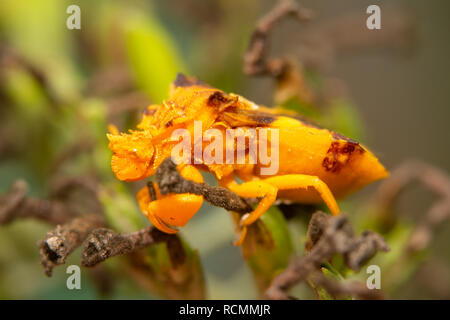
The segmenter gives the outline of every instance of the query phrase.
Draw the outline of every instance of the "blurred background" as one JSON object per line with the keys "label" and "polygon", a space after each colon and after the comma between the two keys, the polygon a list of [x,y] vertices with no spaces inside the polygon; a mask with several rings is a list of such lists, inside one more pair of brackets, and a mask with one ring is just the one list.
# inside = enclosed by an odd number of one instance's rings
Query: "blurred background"
{"label": "blurred background", "polygon": [[[149,224],[140,214],[134,199],[136,187],[116,180],[110,169],[110,153],[106,140],[107,124],[114,123],[123,131],[134,127],[146,105],[160,102],[166,97],[169,84],[179,71],[194,76],[222,90],[234,92],[263,105],[289,104],[276,98],[276,81],[268,77],[251,77],[243,74],[243,56],[257,21],[274,6],[275,1],[248,0],[244,1],[214,0],[119,1],[1,0],[0,6],[0,194],[4,194],[15,179],[22,178],[29,184],[29,196],[46,197],[52,181],[62,175],[92,175],[106,188],[115,189],[115,196],[104,196],[102,201],[112,225],[122,232],[129,232]],[[443,0],[428,2],[420,0],[376,1],[381,8],[382,31],[368,31],[365,26],[366,8],[373,2],[362,0],[303,0],[300,4],[315,11],[314,19],[304,26],[293,19],[285,19],[271,34],[271,57],[288,56],[304,68],[306,79],[314,90],[319,87],[324,99],[314,107],[299,100],[293,108],[342,133],[361,141],[373,150],[389,170],[410,159],[419,159],[448,173],[450,169],[449,131],[448,127],[450,95],[450,44],[448,40],[450,3]],[[0,298],[5,299],[145,299],[158,297],[120,270],[120,257],[111,259],[108,265],[112,285],[104,292],[99,289],[95,273],[82,268],[82,290],[66,289],[65,266],[57,267],[51,278],[46,277],[40,265],[36,244],[53,226],[31,219],[22,219],[0,226]],[[181,233],[188,244],[198,252],[203,271],[207,297],[214,299],[245,299],[258,297],[258,290],[252,275],[252,270],[242,257],[240,249],[231,245],[234,235],[233,221],[224,210],[205,205]],[[413,271],[399,283],[386,285],[389,298],[450,298],[450,253],[448,249],[450,225],[446,223],[439,228],[430,246],[417,262],[410,262]],[[404,228],[414,224],[427,209],[435,198],[419,185],[401,195],[398,208]],[[363,209],[379,185],[375,184],[346,200],[341,206],[355,219],[356,225],[365,225]],[[67,6],[77,4],[81,10],[81,30],[69,30],[66,26]],[[305,223],[300,220],[289,226],[295,250],[300,251],[305,241]],[[80,249],[71,255],[67,264],[79,264]],[[66,151],[77,145],[82,151],[73,154]],[[383,255],[395,263],[394,251]],[[305,297],[311,297],[305,288],[298,288]],[[375,32],[383,32],[383,38],[377,38]],[[126,218],[117,217],[125,211]]]}

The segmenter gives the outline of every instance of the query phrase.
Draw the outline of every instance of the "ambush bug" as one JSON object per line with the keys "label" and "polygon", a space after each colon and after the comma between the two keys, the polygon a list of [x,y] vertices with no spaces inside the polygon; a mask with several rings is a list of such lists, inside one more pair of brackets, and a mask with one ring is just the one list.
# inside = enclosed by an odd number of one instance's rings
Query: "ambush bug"
{"label": "ambush bug", "polygon": [[[335,199],[343,197],[376,180],[387,177],[388,173],[372,152],[357,142],[332,131],[312,125],[294,115],[281,110],[261,107],[236,94],[228,94],[180,73],[170,87],[168,99],[160,105],[150,105],[145,111],[142,120],[137,129],[125,134],[112,127],[108,136],[110,148],[113,152],[111,163],[113,171],[118,179],[126,181],[134,181],[152,176],[160,164],[169,157],[176,141],[171,137],[174,130],[181,128],[193,133],[195,121],[201,121],[203,130],[214,128],[223,131],[230,128],[255,129],[277,130],[279,139],[278,152],[278,171],[271,175],[261,175],[261,169],[264,165],[257,161],[251,164],[216,163],[178,164],[177,169],[183,178],[197,182],[204,182],[199,170],[211,172],[222,186],[242,197],[260,198],[259,203],[253,211],[242,216],[240,223],[241,233],[235,244],[240,245],[244,240],[248,226],[253,223],[277,200],[311,204],[324,202],[333,215],[338,215],[340,211]],[[202,205],[203,196],[191,194],[161,194],[155,182],[151,188],[145,187],[138,192],[137,197],[141,211],[145,214],[156,228],[167,233],[175,233],[190,220]],[[234,178],[244,181],[239,184]]]}

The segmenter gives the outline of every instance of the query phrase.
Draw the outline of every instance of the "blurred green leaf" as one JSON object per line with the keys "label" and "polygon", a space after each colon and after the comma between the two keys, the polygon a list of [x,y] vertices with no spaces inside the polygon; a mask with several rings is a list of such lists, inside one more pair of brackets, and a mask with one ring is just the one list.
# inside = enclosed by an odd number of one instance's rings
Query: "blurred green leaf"
{"label": "blurred green leaf", "polygon": [[139,87],[146,92],[155,103],[159,103],[166,97],[170,83],[174,80],[178,72],[186,72],[185,66],[169,33],[165,31],[161,24],[150,13],[146,16],[138,12],[130,12],[124,17],[126,47],[130,63],[134,72]]}
{"label": "blurred green leaf", "polygon": [[319,110],[312,105],[308,103],[301,101],[296,97],[288,100],[284,102],[281,106],[284,108],[295,111],[300,114],[313,120],[317,120],[321,118],[321,116]]}
{"label": "blurred green leaf", "polygon": [[122,233],[125,232],[132,232],[141,229],[145,226],[143,216],[139,211],[135,197],[131,197],[124,185],[118,182],[113,185],[109,190],[105,188],[100,191],[99,198],[103,206],[106,217],[109,225],[115,230]]}
{"label": "blurred green leaf", "polygon": [[265,212],[259,220],[249,227],[247,236],[242,246],[243,253],[258,285],[261,294],[263,293],[273,278],[273,277],[287,266],[290,260],[293,250],[292,240],[288,228],[287,223],[283,215],[277,207],[272,206],[267,212]]}
{"label": "blurred green leaf", "polygon": [[353,139],[360,141],[364,141],[365,137],[363,126],[363,122],[361,117],[358,112],[357,108],[347,101],[342,99],[339,99],[330,104],[327,108],[323,113],[323,117],[321,120],[321,124],[328,128]]}
{"label": "blurred green leaf", "polygon": [[29,0],[25,1],[3,0],[0,3],[0,29],[8,31],[3,33],[9,46],[34,65],[44,71],[55,94],[64,101],[69,101],[79,96],[80,88],[80,74],[74,63],[74,49],[72,40],[76,34],[66,28],[66,7],[71,3],[61,0]]}
{"label": "blurred green leaf", "polygon": [[[174,235],[169,242],[156,245],[143,250],[139,253],[132,256],[128,262],[130,266],[130,271],[137,281],[149,291],[161,297],[168,299],[206,299],[206,292],[203,271],[198,252],[190,247],[181,237]],[[170,256],[169,249],[172,254]]]}

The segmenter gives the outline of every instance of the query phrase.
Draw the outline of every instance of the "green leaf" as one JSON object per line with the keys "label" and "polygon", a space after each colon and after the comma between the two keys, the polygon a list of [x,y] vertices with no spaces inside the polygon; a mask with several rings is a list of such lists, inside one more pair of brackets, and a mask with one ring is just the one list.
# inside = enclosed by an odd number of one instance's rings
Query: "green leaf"
{"label": "green leaf", "polygon": [[274,277],[288,265],[293,251],[293,246],[287,223],[283,215],[278,208],[273,206],[266,212],[262,216],[259,221],[250,226],[245,240],[242,246],[244,256],[254,276],[261,294],[264,292]]}
{"label": "green leaf", "polygon": [[166,97],[170,83],[175,79],[177,73],[186,71],[175,44],[169,34],[153,16],[145,16],[137,12],[130,12],[130,15],[124,17],[126,50],[127,50],[129,62],[134,72],[137,83],[140,88],[148,94],[155,103],[159,103]]}
{"label": "green leaf", "polygon": [[142,285],[150,292],[167,299],[205,299],[206,295],[206,290],[203,271],[198,252],[194,250],[178,235],[173,235],[171,239],[171,245],[168,243],[162,243],[143,250],[129,258],[129,262],[131,274],[135,277],[138,282]]}
{"label": "green leaf", "polygon": [[122,233],[125,232],[132,232],[145,227],[144,219],[137,206],[136,200],[128,193],[123,184],[118,182],[113,184],[111,188],[103,188],[99,193],[99,198],[103,206],[106,218],[109,225],[115,230]]}
{"label": "green leaf", "polygon": [[362,123],[362,119],[358,112],[357,108],[347,101],[340,99],[342,100],[335,100],[326,110],[323,115],[323,119],[321,121],[321,125],[326,127],[351,138],[363,141],[365,137],[363,128]]}

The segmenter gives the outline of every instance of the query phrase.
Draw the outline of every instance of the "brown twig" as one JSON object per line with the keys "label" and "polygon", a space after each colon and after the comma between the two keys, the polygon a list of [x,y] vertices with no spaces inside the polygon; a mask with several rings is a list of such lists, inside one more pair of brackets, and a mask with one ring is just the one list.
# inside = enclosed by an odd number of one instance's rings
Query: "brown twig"
{"label": "brown twig", "polygon": [[321,264],[329,259],[336,253],[342,254],[348,267],[354,270],[359,270],[364,263],[369,259],[378,251],[388,251],[389,247],[379,235],[367,231],[358,237],[353,235],[353,231],[346,217],[342,215],[335,217],[329,216],[322,212],[316,212],[311,219],[308,233],[312,243],[309,244],[309,251],[307,255],[303,257],[293,259],[286,269],[275,278],[266,293],[266,297],[270,299],[290,299],[286,291],[296,284],[307,279],[310,274],[319,268]]}
{"label": "brown twig", "polygon": [[58,224],[67,222],[70,218],[75,216],[73,212],[67,208],[67,207],[63,202],[31,197],[26,197],[27,185],[25,181],[21,180],[17,180],[12,185],[8,192],[0,197],[0,224],[6,224],[20,218],[34,218],[53,224]]}
{"label": "brown twig", "polygon": [[[98,185],[97,181],[88,177],[65,177],[53,183],[50,192],[51,198],[60,201],[65,205],[67,209],[75,213],[76,217],[61,225],[58,224],[55,229],[49,232],[38,244],[40,250],[41,262],[47,275],[50,276],[53,268],[57,265],[65,263],[66,258],[78,247],[94,229],[105,226],[102,206],[97,198]],[[90,211],[90,215],[85,213]],[[81,191],[80,195],[77,191]]]}
{"label": "brown twig", "polygon": [[426,248],[433,238],[433,230],[445,221],[450,219],[450,180],[447,174],[436,168],[422,162],[416,161],[408,161],[392,172],[391,177],[380,185],[375,201],[381,221],[392,221],[394,218],[392,212],[399,195],[414,181],[418,181],[433,193],[437,195],[438,198],[417,224],[411,236],[406,250],[410,253],[418,252]]}
{"label": "brown twig", "polygon": [[57,226],[55,230],[49,231],[43,240],[39,241],[38,245],[41,259],[41,263],[47,275],[51,276],[53,268],[58,265],[64,264],[68,256],[81,244],[91,231],[103,225],[103,221],[96,213],[85,217],[76,218],[66,224]]}
{"label": "brown twig", "polygon": [[242,198],[238,196],[234,193],[222,187],[211,186],[205,183],[197,183],[183,178],[176,169],[176,164],[168,157],[158,168],[156,171],[156,181],[160,190],[161,194],[174,193],[191,193],[203,196],[205,200],[216,206],[221,207],[229,211],[232,211],[240,213],[247,213],[252,211],[252,207],[250,205],[251,200]]}
{"label": "brown twig", "polygon": [[92,267],[105,260],[114,256],[128,254],[155,244],[165,242],[170,249],[168,251],[171,257],[171,260],[175,266],[182,264],[185,258],[185,254],[178,237],[174,235],[165,234],[151,226],[135,232],[126,234],[120,234],[112,230],[104,228],[97,229],[90,233],[83,245],[82,254],[82,265],[86,267]]}
{"label": "brown twig", "polygon": [[384,298],[384,297],[381,291],[377,289],[368,289],[364,283],[357,281],[337,281],[327,278],[321,271],[317,271],[308,277],[316,285],[321,287],[327,291],[327,293],[334,297],[335,299],[342,298],[351,297],[355,297],[360,299],[371,300],[380,300]]}
{"label": "brown twig", "polygon": [[297,19],[301,22],[304,22],[310,19],[312,12],[302,7],[292,0],[284,0],[278,2],[276,6],[266,15],[258,21],[257,25],[251,36],[249,46],[244,55],[244,73],[248,75],[267,75],[277,77],[281,76],[287,66],[287,62],[285,59],[275,58],[269,59],[267,58],[268,46],[268,38],[270,33],[276,24],[285,17],[291,16]]}
{"label": "brown twig", "polygon": [[447,174],[436,168],[419,161],[409,161],[404,163],[392,172],[390,178],[384,181],[379,188],[376,197],[376,203],[383,207],[390,207],[394,205],[398,196],[408,185],[416,180],[420,182],[432,192],[442,198],[450,198],[450,181]]}
{"label": "brown twig", "polygon": [[[337,55],[348,53],[353,53],[357,50],[367,50],[384,48],[397,49],[411,48],[413,44],[417,42],[417,24],[411,14],[405,13],[405,9],[393,8],[383,17],[383,28],[374,32],[365,28],[365,14],[358,12],[340,16],[334,19],[328,19],[326,22],[310,28],[305,32],[299,34],[295,43],[299,43],[299,59],[305,67],[315,70],[323,70],[332,65]],[[248,75],[266,75],[278,78],[289,65],[289,60],[285,58],[268,59],[267,54],[269,43],[269,34],[280,21],[287,17],[292,16],[303,23],[311,19],[312,11],[301,7],[293,0],[280,0],[272,10],[259,20],[252,34],[249,47],[244,55],[244,72]]]}
{"label": "brown twig", "polygon": [[[154,244],[164,242],[168,247],[172,263],[174,267],[183,263],[185,255],[180,239],[176,236],[165,234],[152,227],[128,234],[119,234],[112,230],[103,228],[105,223],[102,212],[102,208],[97,198],[98,183],[94,180],[84,177],[66,177],[53,183],[50,191],[51,199],[44,199],[26,198],[27,184],[23,181],[17,181],[6,194],[0,197],[0,223],[6,223],[18,218],[30,217],[38,218],[53,224],[57,224],[57,228],[49,232],[38,244],[40,249],[41,263],[45,270],[46,274],[50,276],[54,267],[65,262],[70,253],[84,242],[82,253],[82,265],[91,267],[113,256],[131,253]],[[213,187],[206,184],[199,184],[182,178],[171,159],[167,159],[157,170],[157,180],[160,185],[160,189],[163,194],[170,192],[202,194],[208,202],[225,208],[225,209],[244,213],[252,210],[250,203],[222,187]],[[77,190],[84,190],[83,201],[85,210],[89,209],[93,213],[89,215],[83,215],[82,211],[76,209],[72,198]]]}
{"label": "brown twig", "polygon": [[[79,177],[68,177],[54,184],[51,193],[50,199],[32,198],[26,197],[27,187],[26,182],[19,180],[13,183],[9,191],[0,197],[0,223],[5,224],[20,218],[32,218],[41,220],[58,226],[50,232],[38,243],[41,258],[41,262],[47,275],[50,276],[53,268],[57,265],[64,263],[69,254],[78,247],[91,231],[104,225],[102,210],[97,198],[97,185],[90,180]],[[76,208],[76,204],[71,197],[76,190],[88,191],[83,195],[84,212],[91,210],[92,214],[82,215]]]}
{"label": "brown twig", "polygon": [[306,32],[300,34],[297,43],[299,43],[299,58],[304,66],[309,69],[325,71],[331,67],[338,56],[342,56],[346,54],[355,54],[355,52],[367,51],[385,49],[391,49],[391,51],[402,50],[409,51],[417,41],[417,24],[411,15],[403,8],[392,8],[383,15],[383,28],[374,32],[365,27],[365,20],[366,16],[361,12],[353,12],[330,19],[323,23],[311,28]]}
{"label": "brown twig", "polygon": [[433,230],[445,221],[450,219],[450,202],[448,198],[439,202],[436,202],[427,212],[424,216],[419,222],[415,228],[411,236],[407,246],[407,251],[410,253],[420,252],[429,246],[433,238],[434,234]]}
{"label": "brown twig", "polygon": [[[279,0],[270,12],[259,20],[251,36],[249,46],[244,55],[243,69],[245,74],[253,76],[269,76],[275,78],[277,87],[274,96],[275,102],[281,104],[293,98],[298,98],[305,103],[318,106],[324,105],[337,97],[346,96],[348,90],[345,82],[339,79],[325,77],[321,88],[313,89],[305,78],[304,69],[319,71],[323,71],[331,67],[338,56],[357,51],[365,51],[383,49],[401,49],[407,52],[417,41],[417,25],[412,16],[403,9],[392,8],[383,18],[383,28],[374,32],[365,28],[365,16],[362,12],[342,15],[334,19],[329,19],[324,23],[310,27],[304,32],[299,32],[295,39],[298,44],[297,57],[268,58],[270,33],[280,21],[288,17],[293,17],[302,23],[308,21],[313,15],[311,11],[301,7],[293,0]],[[290,39],[295,38],[291,34]]]}
{"label": "brown twig", "polygon": [[[82,255],[82,265],[89,267],[93,266],[113,256],[128,254],[157,243],[165,242],[170,249],[169,253],[174,264],[178,264],[182,263],[184,251],[181,249],[178,237],[173,235],[169,235],[161,232],[153,227],[148,227],[136,232],[125,234],[120,234],[112,230],[104,228],[97,229],[90,233],[83,246]],[[192,181],[184,179],[177,170],[175,164],[169,157],[159,166],[155,174],[157,183],[161,194],[174,193],[191,193],[201,195],[209,202],[216,206],[224,208],[230,211],[241,213],[246,213],[252,210],[251,204],[253,199],[245,199],[241,198],[232,192],[224,188],[211,186],[205,183],[196,183]]]}

